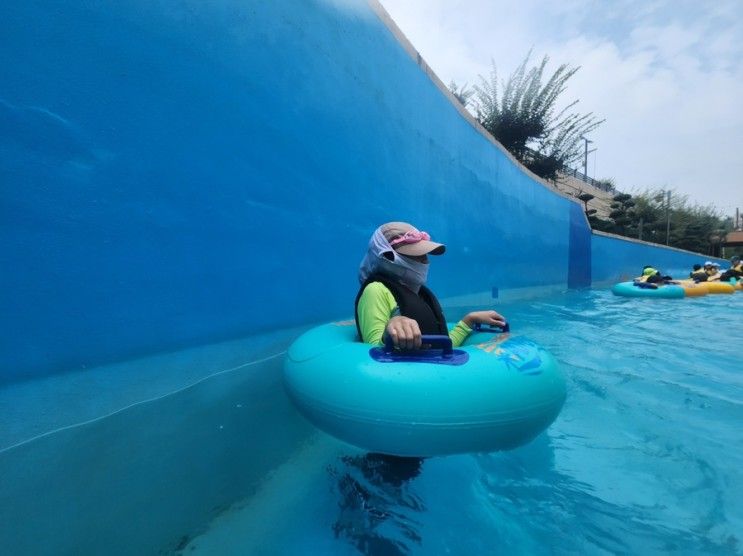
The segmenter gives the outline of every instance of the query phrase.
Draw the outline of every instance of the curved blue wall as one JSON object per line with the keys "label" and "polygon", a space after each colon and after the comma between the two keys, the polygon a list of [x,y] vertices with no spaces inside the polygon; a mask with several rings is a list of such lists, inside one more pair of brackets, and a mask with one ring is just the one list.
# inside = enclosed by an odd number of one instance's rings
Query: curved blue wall
{"label": "curved blue wall", "polygon": [[688,278],[694,264],[702,264],[708,260],[719,261],[724,268],[728,266],[728,262],[721,259],[711,258],[703,255],[677,249],[664,247],[639,241],[634,241],[612,235],[595,232],[592,238],[592,280],[594,284],[610,284],[631,279],[641,274],[642,268],[646,265],[650,265],[675,278]]}
{"label": "curved blue wall", "polygon": [[25,378],[351,314],[358,266],[371,231],[384,220],[410,220],[449,246],[446,256],[434,263],[430,280],[441,298],[533,286],[584,287],[591,284],[592,239],[580,206],[534,179],[464,117],[423,64],[403,45],[373,3],[306,0],[267,2],[228,0],[200,4],[167,1],[72,3],[13,1],[0,4],[0,204],[0,297],[2,381]]}
{"label": "curved blue wall", "polygon": [[286,326],[350,314],[356,283],[356,269],[371,231],[384,220],[410,220],[448,244],[448,253],[432,270],[432,283],[442,297],[507,287],[567,284],[573,203],[536,182],[466,121],[366,3],[309,1],[253,2],[226,0],[202,4],[167,1],[72,3],[9,1],[0,5],[0,155],[2,264],[0,313],[5,331],[0,344],[4,380],[23,378]]}

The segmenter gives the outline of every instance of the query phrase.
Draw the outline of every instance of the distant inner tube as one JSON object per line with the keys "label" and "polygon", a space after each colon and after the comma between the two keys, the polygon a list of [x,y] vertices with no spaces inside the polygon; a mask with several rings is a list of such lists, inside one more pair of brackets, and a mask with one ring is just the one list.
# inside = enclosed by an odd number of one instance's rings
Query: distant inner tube
{"label": "distant inner tube", "polygon": [[648,297],[657,298],[676,299],[685,297],[684,287],[672,284],[668,285],[658,284],[656,288],[638,286],[636,283],[629,281],[616,284],[611,288],[614,295],[626,297]]}

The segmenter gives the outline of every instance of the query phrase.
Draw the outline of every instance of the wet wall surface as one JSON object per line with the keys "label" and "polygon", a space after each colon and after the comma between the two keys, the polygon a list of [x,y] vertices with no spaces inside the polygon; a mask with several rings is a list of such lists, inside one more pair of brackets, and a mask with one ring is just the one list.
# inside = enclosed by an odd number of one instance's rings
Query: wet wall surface
{"label": "wet wall surface", "polygon": [[4,272],[0,277],[0,313],[5,334],[0,341],[3,368],[0,381],[11,381],[115,361],[349,314],[357,287],[356,270],[373,228],[388,220],[409,220],[447,244],[447,252],[431,271],[431,284],[441,297],[519,287],[567,284],[572,203],[532,179],[466,121],[366,2],[225,2],[199,5],[172,1],[115,3],[4,2],[1,9],[0,57],[0,237]]}

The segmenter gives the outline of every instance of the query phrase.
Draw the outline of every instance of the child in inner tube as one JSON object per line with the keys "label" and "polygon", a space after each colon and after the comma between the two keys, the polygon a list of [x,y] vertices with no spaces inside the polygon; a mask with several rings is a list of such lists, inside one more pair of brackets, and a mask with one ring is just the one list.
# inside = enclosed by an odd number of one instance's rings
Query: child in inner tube
{"label": "child in inner tube", "polygon": [[694,264],[693,269],[690,273],[690,279],[694,280],[697,283],[701,282],[705,282],[708,280],[708,276],[704,269],[703,269],[701,264]]}
{"label": "child in inner tube", "polygon": [[422,334],[449,335],[454,346],[460,346],[472,331],[474,325],[481,324],[502,327],[506,324],[504,317],[494,310],[487,310],[471,312],[464,316],[450,332],[439,302],[431,290],[426,287],[429,265],[429,255],[442,255],[447,248],[442,244],[431,241],[430,235],[405,222],[390,222],[378,227],[371,236],[366,254],[359,268],[360,288],[355,301],[355,317],[359,338],[365,343],[381,345],[388,335],[397,348],[405,350],[420,349]]}
{"label": "child in inner tube", "polygon": [[674,283],[673,278],[667,275],[664,276],[660,271],[646,264],[643,268],[642,275],[634,280],[635,283],[642,284],[647,284],[660,285]]}
{"label": "child in inner tube", "polygon": [[716,262],[706,261],[703,268],[707,277],[707,281],[718,281],[721,276],[719,269],[720,265]]}
{"label": "child in inner tube", "polygon": [[723,282],[730,282],[733,278],[737,280],[743,279],[743,264],[740,257],[736,255],[730,259],[730,268],[723,272],[720,276],[719,280]]}

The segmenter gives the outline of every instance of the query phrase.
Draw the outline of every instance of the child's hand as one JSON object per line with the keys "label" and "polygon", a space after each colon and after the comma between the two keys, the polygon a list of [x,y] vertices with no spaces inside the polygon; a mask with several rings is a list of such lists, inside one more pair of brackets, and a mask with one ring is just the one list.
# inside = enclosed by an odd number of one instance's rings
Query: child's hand
{"label": "child's hand", "polygon": [[418,323],[413,319],[403,316],[395,316],[387,323],[386,332],[392,339],[395,346],[400,349],[407,350],[419,349],[421,346],[421,332]]}
{"label": "child's hand", "polygon": [[472,328],[474,324],[487,324],[493,326],[502,327],[506,324],[505,317],[492,310],[486,311],[478,311],[467,314],[462,320],[471,328]]}

